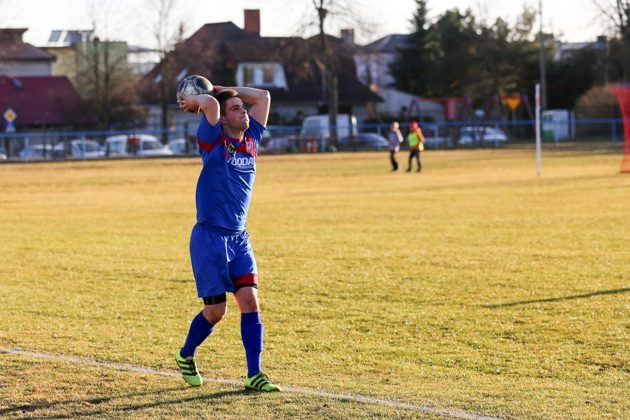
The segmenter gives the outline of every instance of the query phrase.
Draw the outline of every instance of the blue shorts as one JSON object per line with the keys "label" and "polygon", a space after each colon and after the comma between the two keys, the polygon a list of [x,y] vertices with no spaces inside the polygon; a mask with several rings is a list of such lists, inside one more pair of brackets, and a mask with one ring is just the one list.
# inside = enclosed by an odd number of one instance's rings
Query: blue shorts
{"label": "blue shorts", "polygon": [[196,224],[192,231],[190,241],[190,251],[193,273],[195,278],[198,296],[202,298],[215,296],[228,292],[232,293],[240,287],[249,286],[257,287],[258,279],[256,262],[247,231],[233,233],[201,224]]}

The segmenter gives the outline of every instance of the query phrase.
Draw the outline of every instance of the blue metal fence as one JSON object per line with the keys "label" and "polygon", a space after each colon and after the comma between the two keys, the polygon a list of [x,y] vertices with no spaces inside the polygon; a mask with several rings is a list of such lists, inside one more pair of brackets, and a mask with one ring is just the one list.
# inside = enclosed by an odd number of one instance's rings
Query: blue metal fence
{"label": "blue metal fence", "polygon": [[[31,160],[80,159],[115,157],[129,157],[191,155],[196,153],[195,128],[182,125],[176,129],[166,131],[146,129],[119,131],[42,131],[7,133],[0,134],[0,160]],[[534,130],[535,124],[532,120],[476,120],[468,121],[421,122],[426,147],[448,149],[467,147],[489,147],[517,143],[533,143],[535,136]],[[309,152],[342,149],[344,144],[349,144],[348,150],[382,148],[382,143],[360,143],[362,137],[356,135],[347,143],[342,138],[337,145],[321,146],[328,144],[320,139],[300,135],[301,126],[288,126],[270,125],[262,142],[261,153]],[[543,130],[543,139],[548,142],[585,141],[602,141],[615,143],[623,139],[622,119],[578,119],[570,121],[554,121]],[[387,138],[391,122],[359,124],[358,133],[375,133]],[[572,124],[568,130],[555,130],[554,125]],[[404,135],[407,129],[406,123],[401,122],[401,129]],[[563,136],[556,136],[556,132],[563,132]]]}

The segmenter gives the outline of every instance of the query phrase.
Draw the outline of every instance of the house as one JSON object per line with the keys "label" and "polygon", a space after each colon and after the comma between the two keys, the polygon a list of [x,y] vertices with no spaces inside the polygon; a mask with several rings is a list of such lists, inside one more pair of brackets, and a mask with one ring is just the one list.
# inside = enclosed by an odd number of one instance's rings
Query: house
{"label": "house", "polygon": [[395,81],[390,71],[390,65],[396,60],[399,48],[407,41],[409,35],[401,34],[391,34],[377,40],[363,47],[355,53],[353,57],[356,65],[357,77],[360,81],[385,100],[376,104],[376,109],[379,114],[388,114],[394,116],[406,114],[412,109],[417,109],[420,115],[440,122],[445,119],[444,108],[440,103],[429,100],[424,100],[414,95],[394,89]]}
{"label": "house", "polygon": [[54,62],[55,58],[43,50],[22,41],[22,34],[28,30],[25,28],[0,28],[0,74],[12,77],[15,76],[50,76],[52,63]]}
{"label": "house", "polygon": [[157,49],[133,45],[128,45],[128,49],[127,60],[130,73],[137,76],[143,76],[153,69],[160,61],[160,55]]}
{"label": "house", "polygon": [[605,55],[609,48],[608,44],[608,40],[606,36],[598,36],[595,42],[575,42],[559,43],[553,57],[553,61],[558,62],[565,60],[575,54],[575,52],[586,49],[591,49],[598,52],[601,56]]}
{"label": "house", "polygon": [[[243,30],[231,22],[211,23],[204,25],[190,37],[176,46],[168,60],[173,64],[169,76],[175,80],[170,84],[173,99],[170,110],[177,111],[174,89],[178,81],[189,74],[201,74],[216,84],[250,86],[270,90],[272,98],[270,124],[297,124],[304,115],[326,113],[326,97],[321,93],[326,82],[324,76],[325,70],[315,57],[319,47],[319,39],[315,37],[308,39],[296,37],[260,37],[260,18],[258,10],[245,10],[245,22]],[[334,50],[339,71],[339,112],[356,114],[359,119],[367,115],[368,103],[382,100],[357,79],[352,55],[347,53],[349,46],[343,44],[343,39],[328,37]],[[149,108],[150,121],[148,125],[157,128],[161,112],[159,106],[159,85],[165,69],[159,65],[146,75],[142,82],[145,102]],[[196,123],[197,119],[179,112],[172,112],[170,125],[178,126],[187,121]]]}
{"label": "house", "polygon": [[398,48],[406,42],[408,35],[404,34],[391,34],[377,40],[361,48],[354,56],[357,72],[357,76],[361,82],[373,88],[392,88],[396,82],[390,72],[389,67],[396,59],[398,52]]}
{"label": "house", "polygon": [[88,98],[93,94],[93,89],[95,69],[111,80],[117,78],[126,78],[129,73],[128,60],[129,53],[127,43],[120,41],[102,41],[94,35],[93,30],[53,30],[46,45],[42,49],[56,59],[52,67],[52,76],[67,76],[83,98]]}
{"label": "house", "polygon": [[[52,68],[55,58],[44,50],[35,47],[22,41],[22,35],[27,29],[0,29],[0,113],[4,113],[11,108],[17,116],[14,124],[18,131],[56,127],[75,127],[85,122],[81,101],[77,91],[66,76],[52,76]],[[3,119],[0,125],[2,131],[8,129]]]}
{"label": "house", "polygon": [[93,31],[89,30],[53,30],[50,35],[48,41],[45,46],[41,48],[55,59],[51,68],[51,75],[68,77],[74,86],[79,86],[78,80],[80,52],[81,50],[80,46],[92,41],[94,38]]}
{"label": "house", "polygon": [[[11,109],[18,115],[15,124],[17,131],[54,128],[70,128],[79,126],[87,122],[78,93],[67,78],[63,76],[40,76],[10,77],[6,75],[0,75],[0,112]],[[5,131],[4,120],[0,128]]]}
{"label": "house", "polygon": [[[76,74],[81,71],[81,67],[86,67],[81,62],[86,60],[90,49],[93,49],[93,43],[99,39],[94,36],[94,30],[53,30],[50,35],[48,41],[43,49],[56,58],[52,70],[53,75],[67,75],[76,86]],[[116,41],[107,41],[111,48],[117,50],[115,54],[127,53],[125,62],[131,75],[143,75],[150,71],[159,61],[159,52],[155,49],[140,46],[128,45],[124,42]]]}

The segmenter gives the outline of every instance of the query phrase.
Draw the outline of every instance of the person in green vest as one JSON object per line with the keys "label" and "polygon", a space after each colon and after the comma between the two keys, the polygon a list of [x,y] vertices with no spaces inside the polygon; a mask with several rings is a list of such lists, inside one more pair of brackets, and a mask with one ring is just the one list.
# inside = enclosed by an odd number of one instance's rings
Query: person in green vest
{"label": "person in green vest", "polygon": [[414,121],[409,124],[409,133],[407,139],[409,146],[409,155],[407,172],[411,172],[412,166],[412,161],[415,157],[417,164],[417,172],[421,172],[422,166],[420,156],[420,152],[424,150],[424,137],[422,132],[417,122]]}

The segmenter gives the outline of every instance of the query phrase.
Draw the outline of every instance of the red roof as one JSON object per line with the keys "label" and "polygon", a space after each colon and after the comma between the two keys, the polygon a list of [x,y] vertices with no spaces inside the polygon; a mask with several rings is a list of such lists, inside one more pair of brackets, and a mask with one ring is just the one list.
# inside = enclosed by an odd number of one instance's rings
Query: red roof
{"label": "red roof", "polygon": [[[18,128],[25,127],[71,126],[81,124],[84,120],[80,96],[66,76],[22,77],[11,77],[0,75],[0,115],[10,108],[14,110],[17,115],[15,124]],[[2,118],[0,128],[4,128],[5,122]]]}

